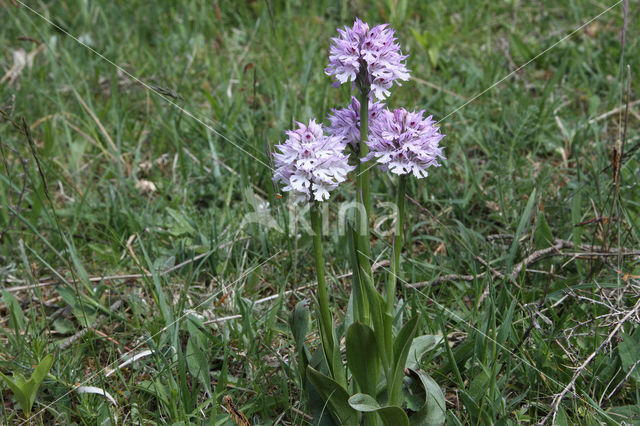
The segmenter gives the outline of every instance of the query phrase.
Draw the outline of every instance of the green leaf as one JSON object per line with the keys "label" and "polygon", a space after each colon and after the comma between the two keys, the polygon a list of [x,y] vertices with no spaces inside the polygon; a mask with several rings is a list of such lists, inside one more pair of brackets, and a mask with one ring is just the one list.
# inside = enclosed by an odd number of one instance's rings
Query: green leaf
{"label": "green leaf", "polygon": [[389,387],[389,403],[392,405],[399,403],[401,395],[402,384],[404,377],[404,370],[410,347],[417,329],[418,317],[416,316],[407,322],[397,335],[394,342],[393,348],[394,360],[392,374],[392,381]]}
{"label": "green leaf", "polygon": [[355,322],[348,329],[346,335],[346,351],[347,365],[360,389],[364,393],[371,395],[375,395],[376,387],[379,377],[380,367],[374,332],[371,328],[359,322]]}
{"label": "green leaf", "polygon": [[489,386],[490,378],[489,374],[483,369],[480,373],[476,375],[469,385],[469,394],[471,398],[475,401],[480,401],[485,394]]}
{"label": "green leaf", "polygon": [[617,349],[624,371],[629,372],[631,368],[635,367],[630,377],[640,382],[640,368],[636,365],[640,359],[640,327],[634,333],[630,335],[623,333],[622,336],[622,342],[618,344]]}
{"label": "green leaf", "polygon": [[166,211],[174,220],[176,222],[169,227],[169,233],[175,237],[178,237],[184,235],[190,235],[195,234],[195,230],[189,222],[183,213],[177,211],[171,208],[167,208]]}
{"label": "green leaf", "polygon": [[10,327],[19,331],[24,329],[25,318],[19,303],[15,297],[9,292],[3,289],[2,293],[3,299],[9,311],[9,323]]}
{"label": "green leaf", "polygon": [[30,379],[26,380],[21,374],[15,372],[12,378],[0,373],[0,376],[5,382],[14,394],[26,416],[30,416],[31,410],[40,385],[52,366],[54,358],[51,353],[41,360],[33,372]]}
{"label": "green leaf", "polygon": [[309,365],[307,368],[307,376],[311,383],[318,392],[322,398],[327,404],[327,408],[340,424],[345,425],[358,425],[358,413],[349,405],[349,395],[345,389],[338,383],[329,377],[319,372]]}
{"label": "green leaf", "polygon": [[370,279],[366,274],[362,273],[361,276],[364,283],[370,309],[370,313],[374,331],[376,344],[378,349],[378,353],[385,369],[387,369],[389,364],[391,361],[387,356],[386,350],[385,327],[383,317],[383,307],[385,306],[385,302],[381,295],[378,293]]}
{"label": "green leaf", "polygon": [[482,410],[475,401],[473,397],[466,392],[462,390],[460,390],[458,395],[463,404],[465,409],[469,412],[473,420],[469,423],[476,424],[492,424],[494,423],[487,413],[487,410]]}
{"label": "green leaf", "polygon": [[410,347],[405,365],[407,368],[416,369],[420,366],[419,365],[426,353],[436,348],[443,340],[442,336],[436,335],[423,335],[414,338]]}
{"label": "green leaf", "polygon": [[444,394],[438,385],[428,374],[421,370],[412,370],[413,374],[419,378],[425,391],[425,404],[415,414],[411,416],[409,420],[412,426],[426,426],[441,425],[445,423],[446,417],[445,418],[446,404]]}
{"label": "green leaf", "polygon": [[609,415],[620,423],[625,422],[629,424],[633,424],[632,422],[640,417],[640,405],[630,405],[626,406],[619,406],[611,407],[607,412]]}
{"label": "green leaf", "polygon": [[527,204],[523,213],[515,234],[507,257],[506,270],[506,275],[510,274],[515,257],[520,238],[529,220],[533,207],[535,203],[536,189],[534,188],[529,197]]}
{"label": "green leaf", "polygon": [[392,405],[381,407],[375,399],[369,395],[360,393],[352,396],[348,401],[351,407],[356,410],[367,413],[374,412],[380,416],[384,425],[388,425],[409,426],[409,420],[407,415],[401,407]]}
{"label": "green leaf", "polygon": [[359,393],[352,396],[348,399],[349,405],[354,409],[358,411],[365,412],[372,412],[378,410],[380,407],[377,401],[371,396],[366,394]]}
{"label": "green leaf", "polygon": [[536,221],[536,228],[534,238],[536,249],[541,249],[549,247],[553,244],[554,239],[550,228],[544,217],[544,214],[541,210]]}
{"label": "green leaf", "polygon": [[512,327],[512,319],[514,312],[516,304],[515,298],[512,302],[508,311],[502,322],[501,326],[499,327],[496,340],[498,345],[503,346],[509,337],[511,333]]}
{"label": "green leaf", "polygon": [[18,373],[14,373],[12,379],[0,372],[0,376],[7,385],[10,388],[25,414],[28,417],[30,413],[31,407],[28,402],[29,398],[23,391],[24,384],[26,383],[25,379]]}
{"label": "green leaf", "polygon": [[209,375],[209,364],[205,355],[196,342],[195,337],[190,337],[187,342],[186,355],[187,366],[191,375],[197,378],[204,386],[210,396],[212,395],[211,388],[211,381]]}
{"label": "green leaf", "polygon": [[570,424],[568,420],[567,415],[563,407],[558,407],[557,415],[556,416],[555,421],[555,425],[560,426],[569,426],[569,423]]}
{"label": "green leaf", "polygon": [[53,322],[53,326],[56,331],[61,334],[70,334],[74,332],[75,331],[75,327],[74,323],[70,320],[63,318],[58,318]]}
{"label": "green leaf", "polygon": [[[573,226],[572,231],[572,238],[575,245],[578,246],[581,244],[581,239],[583,228],[576,225],[582,221],[582,216],[581,207],[582,203],[581,196],[581,192],[578,190],[574,195],[572,200],[571,207],[571,218]],[[584,266],[582,262],[576,262],[577,268],[580,275],[584,275]]]}
{"label": "green leaf", "polygon": [[348,230],[347,234],[351,268],[353,272],[352,276],[353,280],[352,285],[353,310],[355,319],[367,325],[370,325],[370,319],[369,306],[367,302],[366,290],[364,289],[362,280],[360,276],[361,272],[359,267],[356,243],[355,229],[349,224],[347,225]]}
{"label": "green leaf", "polygon": [[296,305],[290,317],[289,323],[294,339],[298,360],[298,366],[301,378],[305,377],[306,368],[309,363],[309,355],[305,340],[309,324],[309,309],[307,301],[299,301]]}

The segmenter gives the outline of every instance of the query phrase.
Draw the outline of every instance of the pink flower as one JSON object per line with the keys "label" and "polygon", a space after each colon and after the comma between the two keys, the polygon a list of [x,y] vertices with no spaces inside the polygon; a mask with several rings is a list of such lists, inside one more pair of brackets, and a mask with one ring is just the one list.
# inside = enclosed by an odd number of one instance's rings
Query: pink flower
{"label": "pink flower", "polygon": [[344,30],[338,29],[339,37],[332,38],[332,44],[330,49],[329,64],[325,70],[326,74],[335,78],[335,85],[340,85],[350,81],[359,85],[361,89],[371,89],[379,100],[383,100],[390,94],[389,90],[395,81],[409,80],[409,72],[403,62],[407,56],[402,55],[399,44],[395,43],[394,30],[386,24],[376,26],[370,29],[368,25],[357,18],[352,28],[345,27]]}

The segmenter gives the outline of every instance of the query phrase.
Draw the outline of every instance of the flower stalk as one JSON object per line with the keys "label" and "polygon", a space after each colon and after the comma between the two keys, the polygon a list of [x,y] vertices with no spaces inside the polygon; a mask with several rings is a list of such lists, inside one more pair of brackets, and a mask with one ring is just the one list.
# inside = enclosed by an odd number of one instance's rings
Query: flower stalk
{"label": "flower stalk", "polygon": [[407,179],[407,175],[400,175],[399,179],[396,197],[396,204],[398,208],[398,213],[393,242],[393,256],[391,260],[389,278],[387,283],[386,296],[387,313],[393,318],[396,284],[400,274],[400,266],[401,254],[404,242],[404,228],[405,206]]}
{"label": "flower stalk", "polygon": [[329,307],[329,301],[326,283],[322,243],[322,220],[320,206],[315,201],[311,206],[310,211],[313,234],[313,249],[317,282],[317,300],[319,308],[319,321],[323,343],[323,347],[328,364],[331,368],[334,344],[333,339],[333,322]]}
{"label": "flower stalk", "polygon": [[366,142],[368,138],[369,98],[369,87],[362,87],[360,91],[360,137],[359,152],[361,161],[358,167],[357,174],[358,186],[361,190],[362,194],[362,199],[367,215],[367,230],[368,228],[368,221],[370,220],[372,208],[370,189],[370,162],[363,160],[368,156],[369,152],[368,146]]}

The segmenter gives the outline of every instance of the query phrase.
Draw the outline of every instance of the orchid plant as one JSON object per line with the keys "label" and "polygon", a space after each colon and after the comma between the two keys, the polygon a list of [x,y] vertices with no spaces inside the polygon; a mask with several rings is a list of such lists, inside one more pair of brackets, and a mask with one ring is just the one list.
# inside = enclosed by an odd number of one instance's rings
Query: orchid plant
{"label": "orchid plant", "polygon": [[[438,167],[443,155],[440,142],[444,136],[431,116],[425,117],[425,111],[390,110],[382,103],[389,95],[393,85],[409,79],[409,72],[393,29],[386,24],[372,27],[357,18],[351,28],[338,29],[339,36],[332,39],[329,60],[325,73],[334,79],[334,86],[350,83],[358,93],[346,108],[334,109],[328,119],[330,126],[324,127],[312,119],[308,124],[297,123],[298,128],[287,132],[288,139],[276,147],[274,180],[283,185],[282,190],[291,192],[295,203],[310,203],[317,286],[317,317],[322,349],[312,357],[305,341],[308,324],[307,306],[300,302],[293,313],[291,324],[297,347],[299,365],[304,387],[316,424],[367,425],[428,425],[444,423],[444,395],[433,379],[417,367],[421,357],[438,342],[433,336],[417,336],[418,316],[402,324],[397,323],[396,292],[404,237],[405,196],[409,177],[426,178],[429,167]],[[328,201],[331,191],[347,180],[347,175],[355,170],[356,195],[367,213],[349,231],[353,280],[350,308],[353,314],[343,327],[336,327],[329,305],[323,257],[320,204]],[[377,279],[372,272],[369,225],[373,213],[370,190],[371,169],[377,165],[380,171],[397,175],[396,201],[398,210],[389,269],[384,294],[378,290]],[[338,330],[343,330],[345,339],[346,367],[343,361]],[[422,388],[423,404],[415,404],[417,388]]]}

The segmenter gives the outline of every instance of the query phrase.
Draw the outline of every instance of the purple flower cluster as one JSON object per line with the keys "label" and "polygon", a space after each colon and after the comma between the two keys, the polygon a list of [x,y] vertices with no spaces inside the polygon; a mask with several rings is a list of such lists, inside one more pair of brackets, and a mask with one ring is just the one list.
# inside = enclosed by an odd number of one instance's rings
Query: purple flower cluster
{"label": "purple flower cluster", "polygon": [[[348,107],[340,109],[332,109],[332,114],[328,118],[330,125],[330,134],[344,138],[344,141],[349,144],[356,150],[360,141],[360,103],[356,98],[352,96],[352,101]],[[375,121],[384,109],[384,104],[380,102],[374,102],[370,98],[368,108],[368,118],[370,123]]]}
{"label": "purple flower cluster", "polygon": [[407,56],[402,55],[399,44],[395,43],[394,30],[386,24],[376,26],[370,29],[368,24],[356,19],[352,28],[345,27],[344,30],[338,29],[339,37],[332,38],[332,44],[330,49],[329,66],[324,70],[326,74],[335,78],[336,86],[351,81],[370,88],[379,100],[383,100],[390,94],[389,90],[396,80],[409,80],[409,73],[404,62]]}
{"label": "purple flower cluster", "polygon": [[385,109],[376,120],[371,123],[370,139],[368,143],[370,152],[365,160],[375,159],[381,169],[400,175],[411,173],[418,178],[423,178],[427,176],[427,168],[432,167],[439,167],[438,158],[444,158],[439,142],[443,137],[431,116],[423,118],[424,111],[409,112],[403,108],[392,111]]}
{"label": "purple flower cluster", "polygon": [[348,165],[348,155],[344,153],[346,142],[339,136],[329,136],[325,135],[321,126],[315,120],[311,120],[308,125],[297,122],[299,128],[286,132],[288,139],[276,147],[280,152],[273,153],[275,161],[276,169],[273,180],[284,184],[283,191],[291,191],[294,196],[294,202],[307,201],[311,199],[318,201],[323,201],[329,198],[329,192],[337,187],[340,182],[346,181],[346,175],[356,167]]}
{"label": "purple flower cluster", "polygon": [[373,102],[370,91],[380,100],[386,99],[394,82],[400,85],[399,80],[408,80],[409,73],[404,63],[406,57],[402,54],[394,36],[394,31],[387,24],[370,27],[357,18],[352,28],[338,29],[339,36],[332,39],[329,65],[325,70],[326,74],[334,77],[337,85],[350,81],[358,86],[364,96],[368,96],[368,130],[367,141],[361,141],[360,102],[354,96],[347,108],[333,109],[329,118],[328,136],[321,125],[312,120],[308,124],[298,123],[298,128],[286,132],[288,139],[275,147],[280,151],[274,153],[275,165],[274,180],[283,184],[283,191],[293,192],[294,202],[307,201],[323,201],[329,199],[329,192],[337,187],[355,167],[348,164],[349,155],[344,152],[348,143],[357,151],[360,143],[367,143],[370,152],[362,161],[375,161],[381,169],[399,175],[412,174],[418,178],[426,178],[428,167],[439,167],[438,159],[444,158],[439,142],[444,137],[431,116],[423,119],[424,111],[409,112],[403,108],[390,111],[380,102]]}

